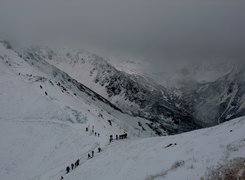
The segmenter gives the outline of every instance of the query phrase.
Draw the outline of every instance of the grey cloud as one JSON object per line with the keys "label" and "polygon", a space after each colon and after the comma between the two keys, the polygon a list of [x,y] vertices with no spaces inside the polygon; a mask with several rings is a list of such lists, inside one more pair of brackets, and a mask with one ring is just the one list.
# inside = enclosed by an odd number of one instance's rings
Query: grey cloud
{"label": "grey cloud", "polygon": [[245,1],[239,0],[218,0],[214,1],[210,0],[203,1],[199,0],[135,0],[45,0],[1,0],[0,5],[0,35],[23,41],[27,39],[35,41],[46,40],[81,43],[81,46],[86,44],[110,52],[119,51],[123,54],[127,54],[144,57],[144,59],[151,59],[157,66],[162,63],[179,62],[206,61],[214,59],[218,61],[234,61],[238,63],[243,63],[245,56]]}

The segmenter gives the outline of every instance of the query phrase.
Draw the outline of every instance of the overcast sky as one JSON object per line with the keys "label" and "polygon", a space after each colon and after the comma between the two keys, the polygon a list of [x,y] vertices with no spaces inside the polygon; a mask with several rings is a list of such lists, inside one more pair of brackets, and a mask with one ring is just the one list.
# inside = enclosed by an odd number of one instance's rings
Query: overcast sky
{"label": "overcast sky", "polygon": [[237,63],[245,62],[245,0],[68,0],[0,0],[0,35],[6,38],[23,41],[24,40],[32,40],[37,42],[44,40],[80,43],[110,52],[118,52],[142,57],[146,60],[152,61],[154,65],[162,64],[168,62],[176,62],[209,61],[233,61]]}

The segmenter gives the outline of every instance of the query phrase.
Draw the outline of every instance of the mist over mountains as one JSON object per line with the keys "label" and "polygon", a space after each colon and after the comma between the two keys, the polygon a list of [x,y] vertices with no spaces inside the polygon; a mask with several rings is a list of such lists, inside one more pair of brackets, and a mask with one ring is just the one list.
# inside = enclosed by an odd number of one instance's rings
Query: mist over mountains
{"label": "mist over mountains", "polygon": [[129,180],[140,179],[144,180],[167,179],[171,180],[188,179],[245,179],[245,141],[244,137],[245,117],[245,1],[239,0],[151,0],[0,0],[0,179],[9,180],[52,180],[56,179],[67,180],[85,179],[90,180]]}
{"label": "mist over mountains", "polygon": [[[227,72],[227,67],[244,65],[245,52],[244,48],[245,36],[244,14],[245,2],[237,0],[232,1],[196,1],[192,0],[178,1],[155,1],[151,2],[143,0],[121,1],[104,0],[99,2],[95,0],[72,0],[68,2],[64,0],[10,0],[0,2],[0,37],[22,46],[27,43],[35,44],[44,43],[50,43],[60,45],[70,45],[91,51],[104,57],[110,57],[111,63],[124,64],[124,61],[129,61],[137,64],[136,68],[137,72],[146,73],[164,85],[175,85],[179,80],[188,79],[195,80],[195,79],[208,81],[216,79]],[[133,64],[128,65],[124,65],[124,70],[128,71]],[[205,74],[209,74],[210,78]]]}

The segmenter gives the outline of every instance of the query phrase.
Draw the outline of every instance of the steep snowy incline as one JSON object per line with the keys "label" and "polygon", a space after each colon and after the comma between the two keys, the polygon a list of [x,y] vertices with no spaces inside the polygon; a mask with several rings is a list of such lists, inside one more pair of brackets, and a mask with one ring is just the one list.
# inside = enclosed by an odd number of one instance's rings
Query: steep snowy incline
{"label": "steep snowy incline", "polygon": [[[101,153],[78,168],[73,172],[65,176],[66,180],[84,179],[89,180],[106,180],[110,179],[123,180],[152,180],[167,179],[171,180],[188,179],[201,179],[199,178],[208,179],[210,172],[212,176],[211,170],[215,170],[216,167],[228,165],[230,160],[238,160],[235,158],[241,158],[242,163],[245,164],[245,117],[241,117],[217,126],[172,136],[168,136],[156,138],[148,138],[140,140],[127,140],[123,142],[115,142],[112,146],[108,147]],[[245,178],[245,166],[241,165],[234,172]]]}
{"label": "steep snowy incline", "polygon": [[[143,125],[145,130],[141,133],[142,135],[153,134],[151,128],[145,124],[151,123],[148,120],[130,116],[120,112],[120,110],[105,99],[82,84],[73,79],[68,75],[55,67],[44,61],[37,59],[22,59],[13,51],[2,46],[0,47],[1,69],[1,89],[2,99],[1,103],[5,105],[2,109],[0,118],[10,118],[17,117],[23,119],[29,119],[33,118],[40,119],[57,119],[74,123],[81,123],[83,118],[85,123],[89,118],[102,120],[106,125],[110,119],[112,123],[120,124],[124,130],[134,133],[139,131],[142,127],[138,125],[139,122]],[[11,114],[12,109],[17,110],[15,115]]]}
{"label": "steep snowy incline", "polygon": [[[150,121],[140,118],[136,118],[122,113],[101,97],[81,84],[77,83],[66,74],[45,62],[30,62],[26,61],[20,57],[13,50],[6,48],[4,43],[0,42],[0,47],[0,150],[0,175],[1,179],[10,180],[21,180],[45,178],[47,172],[50,173],[54,172],[60,174],[64,173],[64,168],[78,158],[82,160],[87,157],[87,153],[99,146],[103,148],[108,145],[109,136],[127,132],[130,139],[138,135],[143,136],[156,136],[150,127],[145,124]],[[100,137],[95,137],[94,133],[91,132],[93,127],[95,132],[100,133]],[[84,131],[88,126],[89,132]],[[107,121],[111,121],[112,125]]]}

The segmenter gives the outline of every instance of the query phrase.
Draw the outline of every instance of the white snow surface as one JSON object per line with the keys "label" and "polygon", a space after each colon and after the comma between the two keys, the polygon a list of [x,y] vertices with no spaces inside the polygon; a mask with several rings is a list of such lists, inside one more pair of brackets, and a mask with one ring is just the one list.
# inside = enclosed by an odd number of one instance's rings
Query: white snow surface
{"label": "white snow surface", "polygon": [[[65,180],[144,180],[151,176],[155,179],[168,179],[172,180],[185,179],[198,179],[207,173],[207,168],[214,167],[236,157],[245,157],[245,117],[235,119],[217,126],[172,136],[158,137],[150,137],[153,133],[145,124],[148,120],[132,117],[122,113],[97,100],[93,100],[83,92],[79,92],[76,88],[67,86],[67,92],[63,92],[56,84],[58,80],[50,74],[44,71],[41,63],[36,66],[31,66],[14,52],[5,48],[0,43],[0,168],[0,179],[7,180],[59,180],[62,175]],[[108,143],[109,135],[121,134],[125,132],[128,133],[129,138]],[[65,168],[75,161],[80,158],[80,165],[68,174],[65,173]],[[87,154],[95,149],[95,156],[91,159],[87,159]],[[93,125],[96,132],[100,133],[100,137],[96,137],[91,131]],[[138,122],[142,123],[146,131],[139,131]],[[108,123],[108,119],[112,119],[112,127]],[[98,147],[102,147],[102,152],[97,152]],[[180,166],[172,167],[179,162]],[[89,126],[89,132],[84,131]]]}

